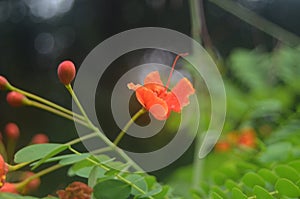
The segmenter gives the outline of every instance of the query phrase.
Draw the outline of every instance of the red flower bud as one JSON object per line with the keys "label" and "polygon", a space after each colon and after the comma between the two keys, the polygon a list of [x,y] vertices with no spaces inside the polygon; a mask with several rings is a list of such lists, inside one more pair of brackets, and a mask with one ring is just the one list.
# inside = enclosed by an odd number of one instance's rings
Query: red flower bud
{"label": "red flower bud", "polygon": [[4,185],[0,190],[0,192],[4,192],[13,193],[17,194],[18,192],[17,188],[17,184],[13,183],[5,183]]}
{"label": "red flower bud", "polygon": [[[31,192],[35,190],[39,187],[40,183],[41,183],[40,178],[36,178],[32,180],[25,186],[24,190],[22,190],[22,194],[28,194],[26,193]],[[23,180],[25,180],[30,177],[34,175],[35,175],[35,173],[27,171],[27,172],[24,173],[21,178]]]}
{"label": "red flower bud", "polygon": [[0,156],[0,188],[4,186],[6,178],[6,175],[8,171],[8,166],[4,160],[1,154]]}
{"label": "red flower bud", "polygon": [[60,199],[89,199],[91,198],[92,190],[93,192],[92,188],[91,188],[85,184],[81,182],[74,182],[69,185],[69,186],[64,189],[66,190],[61,190],[57,191],[57,195],[58,195]]}
{"label": "red flower bud", "polygon": [[38,134],[34,135],[31,141],[32,144],[39,144],[48,143],[49,141],[49,139],[47,135],[43,134]]}
{"label": "red flower bud", "polygon": [[74,62],[68,61],[63,61],[58,67],[58,71],[57,69],[59,80],[65,85],[67,85],[71,83],[75,77],[76,73],[76,69],[73,63]]}
{"label": "red flower bud", "polygon": [[14,123],[8,123],[5,127],[5,132],[7,137],[12,139],[15,140],[19,138],[20,134],[19,127]]}
{"label": "red flower bud", "polygon": [[6,90],[9,85],[9,83],[5,77],[1,76],[0,77],[0,90]]}
{"label": "red flower bud", "polygon": [[230,143],[226,141],[220,141],[218,142],[217,142],[215,146],[215,150],[219,152],[225,152],[230,150]]}
{"label": "red flower bud", "polygon": [[7,94],[7,98],[6,98],[8,103],[12,106],[15,107],[19,107],[23,105],[26,105],[28,100],[23,94],[13,91]]}

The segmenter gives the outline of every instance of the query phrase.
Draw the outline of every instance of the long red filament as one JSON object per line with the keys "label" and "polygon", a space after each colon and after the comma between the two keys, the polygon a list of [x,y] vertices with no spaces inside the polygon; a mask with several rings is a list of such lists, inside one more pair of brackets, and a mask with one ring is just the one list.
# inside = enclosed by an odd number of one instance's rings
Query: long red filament
{"label": "long red filament", "polygon": [[166,89],[167,91],[168,89],[172,75],[174,71],[175,66],[177,62],[180,57],[186,56],[189,54],[187,53],[181,53],[183,54],[178,54],[174,60],[174,62],[173,62],[171,70],[169,75],[168,80],[165,87]]}

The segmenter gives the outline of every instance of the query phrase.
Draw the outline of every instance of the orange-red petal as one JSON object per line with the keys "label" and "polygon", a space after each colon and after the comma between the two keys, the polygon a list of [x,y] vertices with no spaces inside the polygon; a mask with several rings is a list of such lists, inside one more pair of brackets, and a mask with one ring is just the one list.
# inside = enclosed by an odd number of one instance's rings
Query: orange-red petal
{"label": "orange-red petal", "polygon": [[175,94],[171,92],[167,92],[169,93],[166,93],[165,99],[164,99],[166,102],[168,106],[170,112],[172,109],[172,111],[180,113],[181,111],[181,107],[179,101],[175,95]]}
{"label": "orange-red petal", "polygon": [[143,85],[138,84],[135,84],[131,82],[132,83],[128,83],[127,86],[130,90],[134,90],[134,91]]}
{"label": "orange-red petal", "polygon": [[136,90],[136,96],[138,101],[142,104],[144,108],[150,112],[156,119],[161,120],[165,120],[169,114],[169,109],[167,103],[162,99],[156,96],[158,95],[152,90],[144,86],[142,86]]}
{"label": "orange-red petal", "polygon": [[154,71],[150,73],[145,77],[144,81],[144,85],[150,84],[154,84],[163,85],[163,84],[161,80],[160,75],[158,71]]}
{"label": "orange-red petal", "polygon": [[189,104],[189,96],[195,93],[195,89],[193,87],[191,83],[187,78],[184,78],[180,80],[172,90],[171,92],[174,94],[179,102],[181,110],[184,106],[185,106]]}

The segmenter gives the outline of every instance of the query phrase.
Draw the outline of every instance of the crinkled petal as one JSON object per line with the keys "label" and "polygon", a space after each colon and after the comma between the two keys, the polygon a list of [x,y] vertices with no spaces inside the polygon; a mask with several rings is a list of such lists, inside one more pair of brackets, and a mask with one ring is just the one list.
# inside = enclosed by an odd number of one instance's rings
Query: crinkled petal
{"label": "crinkled petal", "polygon": [[137,100],[141,103],[143,107],[151,113],[156,119],[161,120],[165,120],[167,117],[169,113],[169,111],[167,103],[156,95],[152,90],[146,87],[142,86],[136,90],[136,94]]}
{"label": "crinkled petal", "polygon": [[185,106],[189,104],[189,96],[195,93],[195,89],[193,87],[191,83],[187,78],[184,78],[180,80],[172,90],[171,92],[174,94],[179,102],[181,110],[184,106]]}
{"label": "crinkled petal", "polygon": [[166,88],[162,85],[154,83],[149,83],[143,86],[149,89],[157,95],[155,96],[159,96],[165,93],[166,92]]}
{"label": "crinkled petal", "polygon": [[144,85],[151,84],[151,83],[160,85],[164,85],[163,84],[161,80],[160,75],[158,71],[154,71],[150,73],[145,77],[144,81]]}
{"label": "crinkled petal", "polygon": [[174,93],[170,92],[168,92],[165,97],[164,99],[167,104],[170,111],[172,110],[172,111],[180,113],[181,111],[181,107],[179,102],[177,98]]}
{"label": "crinkled petal", "polygon": [[143,85],[138,84],[135,84],[131,82],[132,83],[128,83],[127,86],[130,90],[134,90],[134,91]]}

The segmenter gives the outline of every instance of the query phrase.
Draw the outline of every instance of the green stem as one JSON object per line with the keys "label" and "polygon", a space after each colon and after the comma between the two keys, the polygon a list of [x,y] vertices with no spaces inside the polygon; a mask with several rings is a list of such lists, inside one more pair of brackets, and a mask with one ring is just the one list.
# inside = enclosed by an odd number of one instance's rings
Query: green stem
{"label": "green stem", "polygon": [[92,123],[88,117],[80,102],[72,88],[73,87],[69,84],[67,85],[65,85],[65,86],[71,95],[74,101],[78,107],[80,111],[84,117],[85,120],[88,124],[91,129],[95,129],[96,128]]}
{"label": "green stem", "polygon": [[7,160],[7,152],[5,147],[1,139],[0,142],[0,153],[3,157],[6,162]]}
{"label": "green stem", "polygon": [[123,159],[129,162],[137,171],[144,172],[143,169],[136,164],[122,149],[120,149],[117,147],[98,129],[96,129],[99,137],[110,147],[117,152],[117,153],[121,155]]}
{"label": "green stem", "polygon": [[295,46],[295,45],[300,43],[300,38],[295,34],[288,31],[284,29],[278,25],[258,15],[254,12],[238,3],[235,2],[231,0],[210,0],[208,1],[218,6],[228,12],[234,15],[240,19],[275,38],[291,46]]}
{"label": "green stem", "polygon": [[92,132],[94,133],[88,134],[86,135],[75,139],[70,141],[65,144],[67,145],[73,145],[85,140],[98,136],[98,133],[96,132]]}
{"label": "green stem", "polygon": [[[67,90],[69,91],[74,101],[80,110],[85,119],[88,123],[89,128],[95,130],[98,135],[108,146],[112,148],[118,153],[136,169],[137,171],[144,172],[142,168],[137,165],[124,151],[116,147],[116,145],[109,140],[99,129],[94,126],[88,117],[80,102],[77,97],[70,84],[68,85],[66,85]],[[133,117],[124,128],[124,134],[125,132],[130,126],[142,113],[146,112],[146,111],[142,109],[137,113]],[[123,136],[120,138],[121,139]]]}
{"label": "green stem", "polygon": [[89,128],[89,125],[85,122],[79,119],[74,117],[59,110],[53,108],[44,104],[34,101],[30,100],[28,100],[26,104],[27,105],[42,109],[57,115],[65,118],[76,122],[80,124]]}
{"label": "green stem", "polygon": [[[117,178],[129,185],[133,188],[140,192],[142,194],[146,194],[146,192],[136,185],[134,184],[133,183],[122,176],[120,174],[116,173],[117,174],[114,174]],[[88,158],[85,159],[89,161],[94,164],[95,164],[95,165],[100,167],[107,171],[108,171],[111,169],[106,166],[88,157]],[[78,155],[81,155],[81,153],[74,149],[70,147],[68,148],[74,153]],[[149,196],[150,199],[155,199],[151,196]]]}
{"label": "green stem", "polygon": [[67,114],[76,117],[78,119],[83,120],[84,118],[84,117],[67,109],[52,102],[43,98],[33,94],[20,89],[15,87],[11,85],[7,88],[10,89],[8,90],[15,91],[24,95],[28,97],[29,98],[33,99],[37,101],[47,105]]}
{"label": "green stem", "polygon": [[[192,38],[201,43],[201,37],[205,36],[200,34],[204,32],[202,30],[204,21],[200,19],[202,15],[203,16],[201,12],[201,4],[202,2],[198,0],[190,0],[189,2],[190,6],[191,20]],[[203,160],[200,160],[197,152],[199,151],[201,144],[201,136],[197,135],[196,137],[195,146],[194,158],[193,165],[193,187],[197,189],[199,188],[200,180],[203,170]]]}
{"label": "green stem", "polygon": [[11,171],[15,171],[20,169],[30,164],[32,162],[23,162],[25,163],[20,163],[16,165],[8,165],[8,170]]}
{"label": "green stem", "polygon": [[196,40],[197,42],[201,43],[201,25],[200,11],[200,7],[199,0],[189,0],[189,3],[191,15],[191,30],[192,38]]}
{"label": "green stem", "polygon": [[204,160],[199,158],[198,153],[196,153],[200,150],[201,142],[201,136],[197,135],[196,138],[194,158],[193,167],[193,188],[198,189],[200,185],[200,180],[202,176],[203,170],[203,168]]}
{"label": "green stem", "polygon": [[[270,195],[274,195],[278,194],[278,191],[272,191],[274,192],[269,192]],[[256,196],[251,196],[246,199],[256,199],[258,197]]]}
{"label": "green stem", "polygon": [[17,189],[19,190],[23,188],[30,182],[35,179],[40,177],[53,171],[63,167],[64,166],[66,165],[64,165],[56,164],[56,165],[49,167],[29,177],[25,180],[19,183],[18,182]]}
{"label": "green stem", "polygon": [[123,129],[119,134],[116,139],[115,139],[113,143],[114,143],[115,146],[117,146],[129,128],[142,114],[146,113],[146,110],[143,108],[139,110],[127,123]]}
{"label": "green stem", "polygon": [[11,138],[8,138],[7,143],[7,159],[8,163],[12,164],[11,163],[13,162],[13,158],[15,150],[16,144],[16,140]]}

